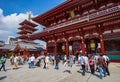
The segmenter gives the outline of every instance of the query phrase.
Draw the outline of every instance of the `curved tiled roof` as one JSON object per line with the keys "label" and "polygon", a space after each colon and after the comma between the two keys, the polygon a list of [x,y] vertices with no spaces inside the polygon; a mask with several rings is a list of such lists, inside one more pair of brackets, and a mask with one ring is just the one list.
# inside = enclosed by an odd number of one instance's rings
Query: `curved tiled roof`
{"label": "curved tiled roof", "polygon": [[0,49],[2,49],[11,50],[11,51],[15,49],[16,45],[5,44],[4,46],[0,47]]}

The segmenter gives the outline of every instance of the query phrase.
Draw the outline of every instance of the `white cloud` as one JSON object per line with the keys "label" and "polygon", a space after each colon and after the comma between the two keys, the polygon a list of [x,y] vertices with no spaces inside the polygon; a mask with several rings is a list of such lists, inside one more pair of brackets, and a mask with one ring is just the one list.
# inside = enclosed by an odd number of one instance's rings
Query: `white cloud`
{"label": "white cloud", "polygon": [[[20,14],[15,13],[5,16],[4,17],[3,11],[0,7],[0,40],[4,40],[7,44],[8,40],[7,42],[8,39],[8,36],[16,36],[14,37],[20,36],[16,33],[20,30],[17,29],[20,27],[19,24],[20,23],[26,19],[28,19],[28,12],[24,13],[20,13]],[[38,29],[40,29],[36,32],[39,32],[44,28],[41,26],[40,25]],[[36,41],[39,43],[45,46],[45,42],[43,42],[39,40],[40,41]],[[33,14],[32,17],[34,17]]]}
{"label": "white cloud", "polygon": [[15,13],[5,16],[3,15],[3,11],[4,10],[0,9],[0,40],[5,40],[3,41],[7,42],[8,36],[19,36],[17,34],[19,26],[20,28],[19,23],[20,23],[26,19],[28,18],[28,12],[26,13],[21,13],[19,14]]}
{"label": "white cloud", "polygon": [[0,28],[0,40],[8,41],[7,40],[8,35],[11,35],[12,33],[12,32],[4,30],[1,30]]}
{"label": "white cloud", "polygon": [[5,16],[3,15],[3,11],[4,10],[0,9],[0,29],[4,30],[8,30],[14,32],[12,31],[16,32],[17,28],[19,27],[19,23],[28,18],[28,13],[21,13],[17,15],[17,13],[15,13]]}

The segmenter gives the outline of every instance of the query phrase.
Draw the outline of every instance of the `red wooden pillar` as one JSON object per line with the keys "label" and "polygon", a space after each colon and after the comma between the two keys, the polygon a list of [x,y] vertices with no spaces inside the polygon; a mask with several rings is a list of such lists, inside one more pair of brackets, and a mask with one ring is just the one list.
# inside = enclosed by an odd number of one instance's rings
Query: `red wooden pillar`
{"label": "red wooden pillar", "polygon": [[69,46],[68,39],[66,39],[66,56],[68,59],[69,55]]}
{"label": "red wooden pillar", "polygon": [[23,51],[25,52],[23,52],[25,56],[29,57],[30,55],[29,51],[25,50]]}
{"label": "red wooden pillar", "polygon": [[105,53],[105,49],[104,44],[103,36],[101,28],[101,25],[98,25],[99,31],[100,42],[101,52],[104,53]]}
{"label": "red wooden pillar", "polygon": [[58,56],[57,55],[57,42],[55,42],[54,54],[54,57]]}
{"label": "red wooden pillar", "polygon": [[48,42],[46,42],[46,56],[48,56]]}
{"label": "red wooden pillar", "polygon": [[104,43],[103,39],[103,35],[101,33],[100,37],[100,41],[101,51],[103,53],[105,53]]}
{"label": "red wooden pillar", "polygon": [[85,42],[83,41],[85,41],[83,36],[82,38],[81,36],[82,42],[82,53],[85,54]]}
{"label": "red wooden pillar", "polygon": [[[83,54],[85,54],[85,43],[84,34],[85,34],[83,30],[83,28],[79,29],[78,29],[80,37],[81,36],[82,36],[81,39],[82,43],[81,44],[81,49]],[[80,43],[79,44],[80,46]]]}

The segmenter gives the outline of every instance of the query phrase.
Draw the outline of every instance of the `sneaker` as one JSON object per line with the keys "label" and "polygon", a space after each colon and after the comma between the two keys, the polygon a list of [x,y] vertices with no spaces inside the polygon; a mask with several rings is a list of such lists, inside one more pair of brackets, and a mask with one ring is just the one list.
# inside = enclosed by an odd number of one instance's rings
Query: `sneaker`
{"label": "sneaker", "polygon": [[110,74],[106,74],[109,76],[110,76]]}

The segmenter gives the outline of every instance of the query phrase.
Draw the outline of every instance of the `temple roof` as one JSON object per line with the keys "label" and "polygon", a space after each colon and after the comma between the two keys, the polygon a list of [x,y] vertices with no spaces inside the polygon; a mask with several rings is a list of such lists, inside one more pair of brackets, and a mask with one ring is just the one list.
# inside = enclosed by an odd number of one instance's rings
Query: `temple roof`
{"label": "temple roof", "polygon": [[17,28],[21,30],[25,29],[29,29],[35,31],[39,30],[38,29],[34,27],[24,24],[25,25],[20,26],[22,27]]}
{"label": "temple roof", "polygon": [[8,50],[13,51],[17,49],[15,48],[20,48],[20,50],[25,50],[23,49],[32,50],[45,50],[44,46],[37,44],[33,44],[27,43],[19,42],[17,46],[17,44],[14,45],[6,44],[4,46],[0,47],[0,49],[4,50]]}
{"label": "temple roof", "polygon": [[16,45],[5,44],[4,46],[0,47],[0,49],[8,50],[12,50],[10,51],[14,50],[14,49]]}
{"label": "temple roof", "polygon": [[44,46],[40,45],[36,44],[38,45],[34,44],[27,43],[21,42],[19,42],[15,49],[16,50],[19,48],[22,52],[24,49],[31,50],[45,50]]}
{"label": "temple roof", "polygon": [[35,44],[40,44],[38,43],[37,43],[31,40],[27,40],[23,39],[24,40],[19,41],[23,43]]}
{"label": "temple roof", "polygon": [[34,32],[29,30],[28,30],[24,29],[26,30],[22,30],[16,33],[21,34],[25,34],[29,33],[32,34]]}
{"label": "temple roof", "polygon": [[48,26],[47,22],[44,22],[47,20],[44,20],[50,17],[57,15],[55,14],[60,14],[66,11],[66,12],[70,10],[76,6],[81,5],[84,3],[88,2],[89,1],[93,1],[91,0],[68,0],[63,3],[48,11],[43,14],[38,16],[34,18],[31,19],[36,22],[45,26]]}
{"label": "temple roof", "polygon": [[27,20],[25,20],[18,25],[24,25],[24,24],[34,27],[38,26],[38,25]]}
{"label": "temple roof", "polygon": [[24,35],[19,36],[16,38],[23,39],[28,39],[28,36],[24,34]]}

